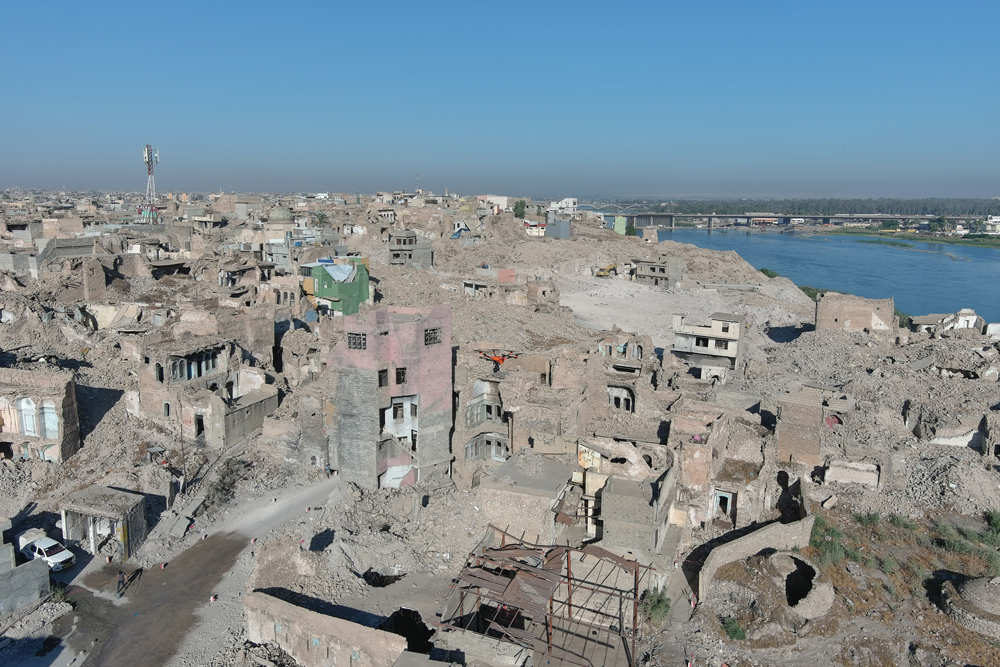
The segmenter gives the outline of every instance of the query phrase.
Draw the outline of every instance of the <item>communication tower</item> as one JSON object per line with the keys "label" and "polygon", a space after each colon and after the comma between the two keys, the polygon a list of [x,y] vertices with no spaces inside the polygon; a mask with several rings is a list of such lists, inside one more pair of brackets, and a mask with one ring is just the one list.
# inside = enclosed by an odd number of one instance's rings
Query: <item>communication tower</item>
{"label": "communication tower", "polygon": [[156,215],[154,206],[156,198],[156,194],[154,176],[154,166],[159,163],[159,154],[157,149],[153,149],[151,145],[147,144],[144,149],[143,157],[147,167],[148,177],[145,200],[144,203],[140,208],[140,212],[143,222],[153,222]]}

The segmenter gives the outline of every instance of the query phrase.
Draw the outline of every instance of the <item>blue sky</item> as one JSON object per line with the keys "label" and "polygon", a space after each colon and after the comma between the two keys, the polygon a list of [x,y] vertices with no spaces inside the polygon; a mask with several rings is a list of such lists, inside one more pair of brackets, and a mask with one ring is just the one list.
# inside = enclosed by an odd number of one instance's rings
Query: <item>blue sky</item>
{"label": "blue sky", "polygon": [[0,56],[0,186],[145,189],[141,147],[148,142],[161,150],[158,190],[368,191],[416,187],[467,194],[488,192],[534,196],[1000,196],[1000,2],[857,2],[550,2],[339,2],[5,3]]}

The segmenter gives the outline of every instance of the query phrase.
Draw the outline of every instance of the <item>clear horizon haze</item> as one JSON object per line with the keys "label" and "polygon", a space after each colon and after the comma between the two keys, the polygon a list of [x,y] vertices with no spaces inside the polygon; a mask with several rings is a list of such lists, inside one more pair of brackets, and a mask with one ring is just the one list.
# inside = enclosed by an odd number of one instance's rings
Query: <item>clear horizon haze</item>
{"label": "clear horizon haze", "polygon": [[538,197],[1000,197],[1000,53],[996,39],[1000,2],[893,2],[744,2],[272,3],[6,3],[0,61],[4,62],[0,187],[144,190],[146,177],[140,150],[148,142],[162,153],[156,174],[158,191],[366,192],[416,188]]}

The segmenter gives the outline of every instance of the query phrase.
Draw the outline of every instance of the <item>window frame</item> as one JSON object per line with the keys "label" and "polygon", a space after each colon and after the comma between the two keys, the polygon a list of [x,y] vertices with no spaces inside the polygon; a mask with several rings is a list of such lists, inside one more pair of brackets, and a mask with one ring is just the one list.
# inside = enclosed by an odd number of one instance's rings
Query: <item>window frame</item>
{"label": "window frame", "polygon": [[367,338],[366,333],[347,332],[347,341],[348,349],[355,350],[367,350]]}

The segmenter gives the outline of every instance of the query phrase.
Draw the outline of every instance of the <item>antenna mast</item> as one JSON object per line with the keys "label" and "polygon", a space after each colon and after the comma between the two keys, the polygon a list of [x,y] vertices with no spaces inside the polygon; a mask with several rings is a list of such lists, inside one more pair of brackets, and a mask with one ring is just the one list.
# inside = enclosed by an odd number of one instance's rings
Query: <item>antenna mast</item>
{"label": "antenna mast", "polygon": [[159,155],[157,149],[153,149],[151,145],[146,144],[143,153],[144,161],[147,167],[148,176],[145,200],[139,211],[143,222],[153,223],[156,216],[154,205],[156,198],[155,182],[154,177],[154,165],[159,163]]}

